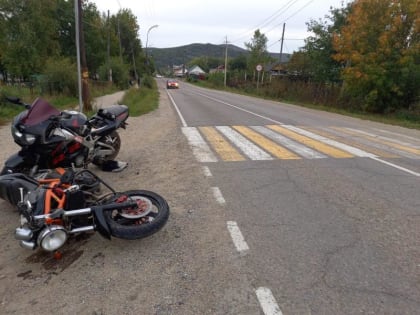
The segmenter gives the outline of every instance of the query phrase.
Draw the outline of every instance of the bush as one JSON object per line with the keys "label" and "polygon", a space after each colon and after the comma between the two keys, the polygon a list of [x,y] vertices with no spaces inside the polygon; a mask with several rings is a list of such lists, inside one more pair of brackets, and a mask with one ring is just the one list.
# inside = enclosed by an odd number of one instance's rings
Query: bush
{"label": "bush", "polygon": [[156,81],[152,79],[151,81],[152,85],[150,88],[144,85],[139,89],[135,88],[128,90],[123,99],[122,103],[128,106],[130,112],[130,116],[135,117],[150,112],[154,110],[158,107],[159,103],[159,92],[157,86]]}
{"label": "bush", "polygon": [[208,75],[208,81],[211,85],[216,87],[220,87],[224,86],[224,73],[213,73]]}
{"label": "bush", "polygon": [[77,96],[78,89],[77,70],[77,66],[71,62],[69,58],[51,58],[46,61],[45,70],[43,74],[40,78],[41,87],[43,92],[47,91],[51,94],[57,93],[58,94],[65,94],[71,96]]}
{"label": "bush", "polygon": [[148,88],[152,89],[154,86],[154,82],[155,82],[153,77],[149,75],[145,75],[147,76],[144,76],[141,82],[141,85]]}
{"label": "bush", "polygon": [[109,74],[109,69],[112,69],[112,79],[113,83],[119,87],[120,89],[124,89],[128,88],[129,84],[128,85],[129,79],[129,66],[123,63],[119,57],[111,58],[109,65],[105,64],[100,67],[98,73],[99,71],[100,80],[107,81]]}

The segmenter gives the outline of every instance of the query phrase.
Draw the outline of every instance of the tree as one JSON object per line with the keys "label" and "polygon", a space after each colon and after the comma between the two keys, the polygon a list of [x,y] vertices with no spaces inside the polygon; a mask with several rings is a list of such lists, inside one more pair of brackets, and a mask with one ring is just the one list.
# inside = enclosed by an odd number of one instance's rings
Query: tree
{"label": "tree", "polygon": [[120,47],[120,55],[124,62],[131,65],[132,76],[134,77],[136,73],[146,73],[146,68],[145,59],[140,40],[138,36],[140,28],[137,22],[137,19],[130,9],[121,9],[117,15],[111,17],[111,25],[113,26],[114,32],[118,35]]}
{"label": "tree", "polygon": [[333,46],[333,37],[335,33],[339,32],[346,22],[346,18],[351,9],[350,3],[347,7],[337,8],[330,8],[330,15],[327,15],[325,20],[319,19],[318,21],[312,20],[307,23],[308,31],[313,33],[313,36],[308,37],[305,41],[305,45],[301,51],[304,55],[305,65],[307,68],[302,72],[306,72],[315,82],[324,83],[336,82],[340,81],[340,75],[342,67],[342,64],[333,58],[336,52]]}
{"label": "tree", "polygon": [[420,87],[420,6],[417,0],[357,0],[353,3],[352,10],[348,17],[347,23],[334,38],[334,47],[337,52],[333,58],[346,66],[343,71],[344,87],[344,94],[355,98],[363,104],[363,109],[373,112],[382,113],[403,108],[408,109],[419,97]]}
{"label": "tree", "polygon": [[254,71],[257,64],[264,64],[270,61],[271,59],[268,53],[267,48],[267,44],[268,40],[266,36],[257,29],[254,33],[253,37],[249,43],[244,43],[245,47],[247,48],[250,53],[248,61],[248,67],[249,71]]}
{"label": "tree", "polygon": [[299,51],[293,53],[287,65],[288,73],[298,75],[302,78],[307,78],[309,77],[311,73],[310,69],[311,69],[312,64],[310,61],[309,55],[305,52],[303,51]]}
{"label": "tree", "polygon": [[60,48],[58,40],[58,25],[55,16],[57,5],[56,0],[29,1],[21,0],[0,0],[0,12],[3,28],[1,34],[2,39],[0,40],[2,55],[1,54],[2,62],[7,70],[15,76],[23,77],[27,77],[32,74],[41,72],[45,64],[45,60],[51,56],[56,56],[60,53]]}
{"label": "tree", "polygon": [[247,66],[247,59],[245,55],[243,54],[240,55],[234,58],[229,61],[229,69],[234,70],[246,70]]}

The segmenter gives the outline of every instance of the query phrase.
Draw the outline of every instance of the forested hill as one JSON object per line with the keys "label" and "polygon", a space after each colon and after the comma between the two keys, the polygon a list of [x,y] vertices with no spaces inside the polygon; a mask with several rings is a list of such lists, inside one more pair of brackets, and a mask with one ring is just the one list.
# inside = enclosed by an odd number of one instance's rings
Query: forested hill
{"label": "forested hill", "polygon": [[[225,45],[203,44],[196,43],[194,44],[169,48],[148,48],[148,54],[153,58],[157,69],[166,69],[175,65],[188,64],[192,59],[205,56],[207,57],[218,58],[224,60],[226,47]],[[239,56],[248,54],[248,51],[239,47],[232,45],[228,45],[228,58],[234,58]],[[283,54],[282,62],[285,62],[289,60],[291,54]],[[279,53],[270,53],[271,56],[277,60],[279,59]]]}

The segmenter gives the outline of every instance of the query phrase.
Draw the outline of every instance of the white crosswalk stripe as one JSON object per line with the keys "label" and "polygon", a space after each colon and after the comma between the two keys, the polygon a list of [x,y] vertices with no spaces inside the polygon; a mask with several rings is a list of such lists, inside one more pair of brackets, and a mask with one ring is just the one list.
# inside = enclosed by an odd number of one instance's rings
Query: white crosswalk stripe
{"label": "white crosswalk stripe", "polygon": [[327,138],[313,133],[297,127],[288,125],[282,125],[283,127],[308,137],[332,146],[348,152],[356,156],[363,157],[376,157],[375,155],[370,153],[351,146]]}
{"label": "white crosswalk stripe", "polygon": [[[197,160],[204,163],[221,161],[230,162],[237,162],[251,160],[255,161],[282,160],[290,159],[292,155],[294,160],[305,159],[345,158],[365,157],[377,160],[379,157],[392,159],[404,157],[416,160],[420,160],[420,140],[413,138],[406,137],[404,142],[399,140],[405,135],[389,133],[385,136],[354,128],[329,126],[307,127],[300,127],[289,125],[268,125],[264,126],[231,126],[183,127],[182,130],[190,144]],[[393,134],[395,138],[388,137]]]}
{"label": "white crosswalk stripe", "polygon": [[322,158],[326,158],[327,156],[312,149],[294,141],[267,128],[262,126],[253,126],[252,128],[256,131],[260,133],[293,151],[305,158],[311,159]]}
{"label": "white crosswalk stripe", "polygon": [[252,160],[272,160],[273,158],[268,153],[257,146],[248,140],[243,136],[236,131],[231,128],[227,126],[217,126],[216,129],[220,131],[224,135],[234,144],[241,149],[244,154],[248,156]]}
{"label": "white crosswalk stripe", "polygon": [[193,153],[199,162],[217,162],[218,160],[200,134],[196,128],[192,127],[183,127],[182,130],[184,134],[187,138],[193,150]]}

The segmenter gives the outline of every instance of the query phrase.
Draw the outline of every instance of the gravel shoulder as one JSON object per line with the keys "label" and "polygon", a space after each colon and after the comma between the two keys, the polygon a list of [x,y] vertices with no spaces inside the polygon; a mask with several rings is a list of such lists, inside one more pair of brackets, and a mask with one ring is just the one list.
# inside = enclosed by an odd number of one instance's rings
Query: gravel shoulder
{"label": "gravel shoulder", "polygon": [[[18,224],[18,213],[9,205],[1,200],[0,233],[2,240],[0,244],[0,314],[196,314],[256,314],[260,312],[250,282],[238,256],[228,234],[224,209],[214,199],[211,193],[211,180],[205,177],[199,164],[194,159],[175,112],[164,89],[164,83],[160,82],[160,106],[156,111],[140,117],[129,117],[127,130],[121,130],[122,146],[119,159],[129,162],[129,167],[120,173],[105,173],[92,166],[95,172],[118,190],[143,189],[155,191],[166,198],[171,208],[171,213],[168,223],[160,232],[144,240],[129,241],[114,239],[108,241],[96,233],[72,238],[63,251],[63,258],[57,261],[48,253],[23,249],[14,238],[14,231]],[[18,148],[11,139],[9,126],[1,126],[0,131],[0,157],[3,161]]]}

